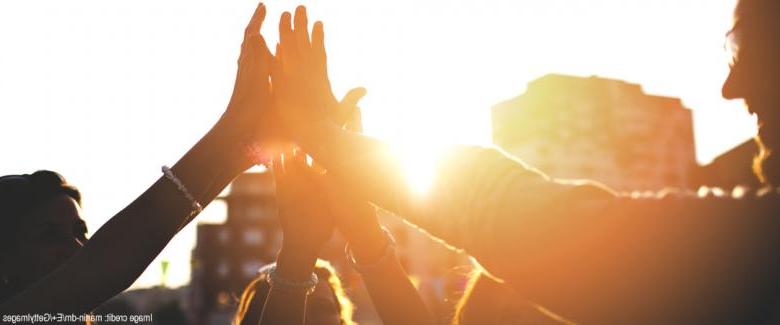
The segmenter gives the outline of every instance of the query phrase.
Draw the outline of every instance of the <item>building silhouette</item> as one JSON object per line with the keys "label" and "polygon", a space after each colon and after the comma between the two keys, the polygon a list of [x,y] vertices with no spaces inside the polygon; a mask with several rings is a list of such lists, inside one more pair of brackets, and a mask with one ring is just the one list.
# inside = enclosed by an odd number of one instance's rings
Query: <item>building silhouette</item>
{"label": "building silhouette", "polygon": [[679,99],[645,94],[640,86],[622,81],[595,77],[580,77],[550,74],[530,82],[525,93],[515,98],[495,105],[492,110],[493,140],[495,144],[552,177],[566,179],[592,179],[623,191],[657,190],[666,187],[688,188],[691,184],[691,174],[696,167],[691,111],[684,107]]}
{"label": "building silhouette", "polygon": [[200,224],[197,228],[197,243],[192,255],[192,273],[191,288],[193,313],[192,318],[202,324],[227,324],[235,309],[236,301],[249,281],[255,277],[259,268],[274,261],[281,244],[281,232],[278,224],[274,182],[271,172],[242,174],[232,182],[228,195],[222,198],[227,204],[227,216],[224,224]]}

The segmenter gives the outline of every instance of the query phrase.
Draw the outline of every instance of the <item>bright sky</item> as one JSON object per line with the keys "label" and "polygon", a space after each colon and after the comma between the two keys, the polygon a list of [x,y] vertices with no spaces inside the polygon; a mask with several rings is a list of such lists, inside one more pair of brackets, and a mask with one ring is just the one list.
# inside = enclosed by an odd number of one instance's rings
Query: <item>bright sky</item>
{"label": "bright sky", "polygon": [[[336,1],[306,1],[311,18],[324,20],[333,86],[339,96],[352,86],[367,86],[369,93],[362,103],[367,132],[393,141],[431,143],[453,142],[490,143],[489,108],[496,103],[523,93],[527,82],[549,72],[588,76],[592,74],[641,83],[649,93],[679,97],[694,111],[698,159],[703,162],[753,135],[754,123],[738,102],[724,102],[718,93],[728,70],[722,48],[724,32],[728,29],[734,0],[563,0],[487,1],[419,0],[374,1],[344,0]],[[0,1],[0,175],[46,169],[59,171],[84,192],[84,214],[92,233],[160,176],[159,166],[174,163],[219,117],[230,97],[243,27],[257,3],[251,1],[181,0],[171,1]],[[189,255],[196,233],[191,225],[173,241],[134,286],[139,287],[160,283],[160,259],[170,260],[170,286],[189,282]],[[275,44],[278,16],[281,10],[292,10],[298,2],[269,0],[268,22],[263,30],[270,44]],[[218,220],[224,212],[216,205],[203,220]]]}

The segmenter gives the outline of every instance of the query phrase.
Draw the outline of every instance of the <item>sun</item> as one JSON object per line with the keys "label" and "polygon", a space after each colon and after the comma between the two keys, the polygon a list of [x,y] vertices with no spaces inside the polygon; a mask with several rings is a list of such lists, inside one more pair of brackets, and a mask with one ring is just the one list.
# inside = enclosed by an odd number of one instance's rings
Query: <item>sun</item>
{"label": "sun", "polygon": [[425,195],[430,189],[435,177],[437,171],[437,167],[442,154],[449,146],[446,143],[427,141],[422,140],[414,143],[407,142],[397,143],[391,143],[391,148],[401,163],[405,179],[407,183],[413,192],[418,195]]}
{"label": "sun", "polygon": [[420,94],[407,96],[406,100],[396,102],[397,99],[385,98],[381,101],[371,97],[370,92],[361,108],[365,134],[383,141],[388,144],[396,159],[400,162],[406,183],[415,195],[422,196],[429,192],[444,153],[458,145],[472,145],[487,146],[491,144],[491,132],[489,115],[479,108],[486,105],[468,105],[454,101],[446,102],[434,102],[431,97]]}

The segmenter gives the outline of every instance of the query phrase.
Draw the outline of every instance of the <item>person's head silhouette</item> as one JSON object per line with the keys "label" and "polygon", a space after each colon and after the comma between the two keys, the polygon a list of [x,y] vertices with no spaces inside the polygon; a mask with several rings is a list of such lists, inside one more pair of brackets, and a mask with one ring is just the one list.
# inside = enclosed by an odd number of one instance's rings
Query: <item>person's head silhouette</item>
{"label": "person's head silhouette", "polygon": [[[327,261],[318,259],[314,271],[320,280],[314,290],[307,298],[305,324],[329,324],[354,325],[352,318],[354,310],[354,305],[345,292],[344,287],[334,267]],[[271,288],[268,280],[270,267],[277,264],[273,263],[262,268],[257,275],[246,287],[240,298],[236,312],[233,319],[233,325],[248,324],[257,324],[261,318],[261,313],[265,305],[266,299]]]}
{"label": "person's head silhouette", "polygon": [[754,169],[764,184],[780,185],[780,112],[780,12],[780,0],[739,0],[734,15],[734,23],[732,28],[727,34],[727,47],[731,53],[730,72],[723,86],[722,92],[724,97],[730,99],[744,99],[749,111],[757,115],[759,127],[757,139],[762,151],[754,163]]}
{"label": "person's head silhouette", "polygon": [[0,176],[0,302],[18,293],[56,269],[81,248],[86,241],[87,228],[80,215],[80,192],[74,187],[68,184],[62,176],[55,172],[42,170],[31,174]]}

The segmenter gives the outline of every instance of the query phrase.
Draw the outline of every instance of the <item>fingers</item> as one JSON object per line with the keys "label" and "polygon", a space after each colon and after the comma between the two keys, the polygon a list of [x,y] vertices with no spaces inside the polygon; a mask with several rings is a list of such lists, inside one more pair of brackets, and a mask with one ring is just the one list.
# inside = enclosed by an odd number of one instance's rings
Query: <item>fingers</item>
{"label": "fingers", "polygon": [[322,21],[317,21],[314,25],[312,31],[311,42],[311,46],[313,58],[312,59],[314,63],[316,68],[320,70],[319,72],[327,72],[327,63],[325,47],[324,42],[324,27]]}
{"label": "fingers", "polygon": [[265,18],[266,14],[266,9],[265,5],[261,2],[256,9],[245,30],[245,38],[248,38],[252,36],[259,35],[260,29]]}
{"label": "fingers", "polygon": [[297,48],[301,50],[307,49],[311,47],[309,36],[308,27],[308,20],[305,6],[302,5],[297,7],[295,11],[294,28],[294,32],[296,43]]}
{"label": "fingers", "polygon": [[[244,41],[242,42],[241,53],[239,59],[239,64],[243,67],[238,71],[245,70],[250,71],[256,68],[256,60],[260,59],[265,62],[259,62],[261,67],[267,67],[267,57],[270,56],[270,51],[268,51],[264,40],[260,34],[260,29],[265,18],[266,14],[266,8],[263,3],[259,3],[257,7],[245,29]],[[258,54],[263,54],[263,57],[259,57]]]}
{"label": "fingers", "polygon": [[291,19],[291,14],[286,11],[281,14],[279,25],[280,42],[285,45],[289,43],[293,40],[293,33]]}
{"label": "fingers", "polygon": [[367,94],[367,90],[363,87],[357,87],[348,91],[342,99],[341,102],[343,106],[348,107],[355,107],[360,100]]}
{"label": "fingers", "polygon": [[357,106],[358,102],[365,96],[367,92],[365,88],[361,87],[357,87],[348,91],[346,95],[343,97],[338,106],[338,112],[336,112],[336,123],[339,125],[344,126],[351,123],[354,127],[354,123],[356,111],[358,115],[358,119],[360,118]]}
{"label": "fingers", "polygon": [[[281,16],[279,26],[279,43],[285,50],[286,59],[291,58],[296,52],[296,43],[295,36],[293,32],[291,20],[291,14],[288,12],[284,12]],[[276,56],[279,56],[278,52]]]}

